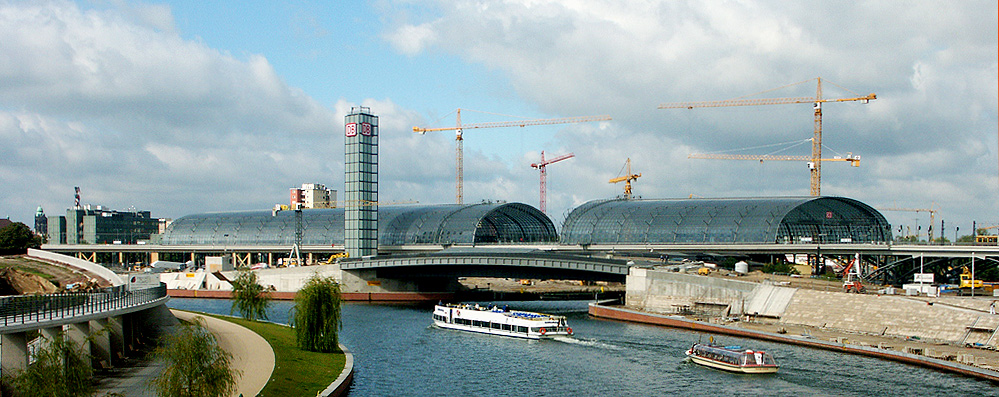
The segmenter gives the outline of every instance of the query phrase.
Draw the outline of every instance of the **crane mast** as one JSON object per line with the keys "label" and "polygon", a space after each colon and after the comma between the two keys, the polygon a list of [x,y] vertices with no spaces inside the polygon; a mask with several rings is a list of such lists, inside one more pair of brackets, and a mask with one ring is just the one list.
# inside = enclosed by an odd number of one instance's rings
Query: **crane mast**
{"label": "crane mast", "polygon": [[[822,92],[822,77],[814,79],[817,83],[815,97],[764,98],[746,99],[735,99],[718,101],[665,103],[660,105],[658,109],[691,109],[701,107],[716,107],[791,104],[809,103],[813,104],[814,129],[813,129],[811,165],[810,170],[810,188],[812,197],[821,195],[820,187],[821,183],[822,143],[822,104],[828,102],[862,101],[864,104],[876,98],[876,94],[872,93],[865,96],[831,99],[824,99]],[[792,84],[787,86],[800,84],[811,80]]]}
{"label": "crane mast", "polygon": [[574,157],[574,153],[570,153],[546,160],[544,156],[544,151],[541,151],[541,158],[540,162],[531,164],[531,167],[539,169],[540,175],[540,203],[539,208],[542,213],[546,213],[546,166],[550,164]]}
{"label": "crane mast", "polygon": [[524,127],[528,126],[562,124],[596,121],[612,120],[610,116],[584,116],[546,119],[538,119],[511,121],[468,124],[462,124],[461,119],[461,108],[456,111],[456,126],[452,127],[445,127],[429,128],[414,126],[412,132],[423,134],[427,132],[447,131],[454,130],[456,134],[456,203],[463,204],[463,130],[468,129],[493,128],[506,127]]}

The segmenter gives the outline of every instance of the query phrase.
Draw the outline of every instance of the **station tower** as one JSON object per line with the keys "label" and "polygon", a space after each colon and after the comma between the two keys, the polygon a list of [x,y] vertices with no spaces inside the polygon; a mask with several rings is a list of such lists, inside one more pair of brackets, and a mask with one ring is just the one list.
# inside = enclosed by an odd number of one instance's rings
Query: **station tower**
{"label": "station tower", "polygon": [[377,210],[378,192],[378,117],[372,115],[369,107],[353,107],[349,114],[345,116],[345,187],[344,191],[345,223],[345,249],[350,258],[359,258],[377,254],[378,240]]}

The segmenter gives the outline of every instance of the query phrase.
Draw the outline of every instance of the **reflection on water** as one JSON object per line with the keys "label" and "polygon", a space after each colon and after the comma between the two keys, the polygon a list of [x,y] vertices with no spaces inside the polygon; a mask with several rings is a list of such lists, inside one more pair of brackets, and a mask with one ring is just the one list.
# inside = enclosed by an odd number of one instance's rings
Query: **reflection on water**
{"label": "reflection on water", "polygon": [[[706,341],[710,335],[653,326],[595,319],[587,316],[587,301],[539,302],[496,302],[517,309],[566,315],[576,337],[551,340],[526,340],[440,329],[432,326],[431,307],[362,304],[344,305],[341,341],[355,356],[355,376],[350,396],[537,396],[635,396],[668,395],[720,396],[739,395],[840,395],[844,396],[991,395],[999,392],[986,382],[892,362],[774,343],[723,336],[716,337],[717,342],[770,351],[782,367],[775,375],[741,375],[714,370],[688,363],[683,352],[695,342]],[[231,304],[228,300],[170,299],[169,307],[229,315]],[[268,313],[271,321],[287,323],[293,302],[273,301]]]}

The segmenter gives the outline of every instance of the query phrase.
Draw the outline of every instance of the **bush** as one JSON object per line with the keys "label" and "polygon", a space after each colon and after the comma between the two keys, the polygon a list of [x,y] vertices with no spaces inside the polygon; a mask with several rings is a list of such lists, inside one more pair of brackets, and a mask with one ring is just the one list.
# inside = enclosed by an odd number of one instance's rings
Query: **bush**
{"label": "bush", "polygon": [[258,319],[267,320],[266,310],[270,303],[270,295],[265,290],[263,286],[258,283],[258,279],[256,273],[249,271],[241,271],[236,279],[232,282],[233,290],[233,300],[230,314],[238,310],[241,316],[248,320],[254,321]]}
{"label": "bush", "polygon": [[341,308],[342,304],[340,286],[332,277],[322,277],[315,275],[296,293],[295,304],[291,318],[291,325],[295,328],[296,342],[302,350],[320,352],[339,352],[338,333],[341,327]]}
{"label": "bush", "polygon": [[790,274],[800,274],[793,264],[789,262],[779,262],[777,263],[768,263],[763,266],[762,272],[767,273],[773,274],[777,273]]}

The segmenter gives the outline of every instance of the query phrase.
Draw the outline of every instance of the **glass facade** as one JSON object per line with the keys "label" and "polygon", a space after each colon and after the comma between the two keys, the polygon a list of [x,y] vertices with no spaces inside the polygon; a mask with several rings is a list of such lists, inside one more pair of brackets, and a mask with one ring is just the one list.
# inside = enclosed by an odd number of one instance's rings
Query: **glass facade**
{"label": "glass facade", "polygon": [[371,114],[368,107],[356,107],[351,109],[351,113],[345,116],[345,198],[347,207],[345,211],[346,225],[345,248],[350,257],[360,257],[377,254],[378,240],[378,206],[366,204],[378,202],[378,117]]}
{"label": "glass facade", "polygon": [[[558,238],[554,225],[549,218],[533,207],[519,203],[485,203],[466,205],[400,206],[379,206],[378,211],[378,241],[380,245],[431,244],[453,244],[524,243],[556,242]],[[187,215],[174,221],[162,235],[162,244],[167,245],[284,245],[292,245],[295,239],[295,222],[294,211],[283,211],[273,214],[271,210]],[[303,209],[303,245],[344,245],[344,208],[330,209]]]}
{"label": "glass facade", "polygon": [[652,244],[801,243],[883,243],[891,240],[890,226],[882,215],[871,207],[853,199],[834,197],[782,197],[776,198],[690,199],[632,200],[619,199],[591,201],[573,210],[566,219],[561,240],[564,244]]}

